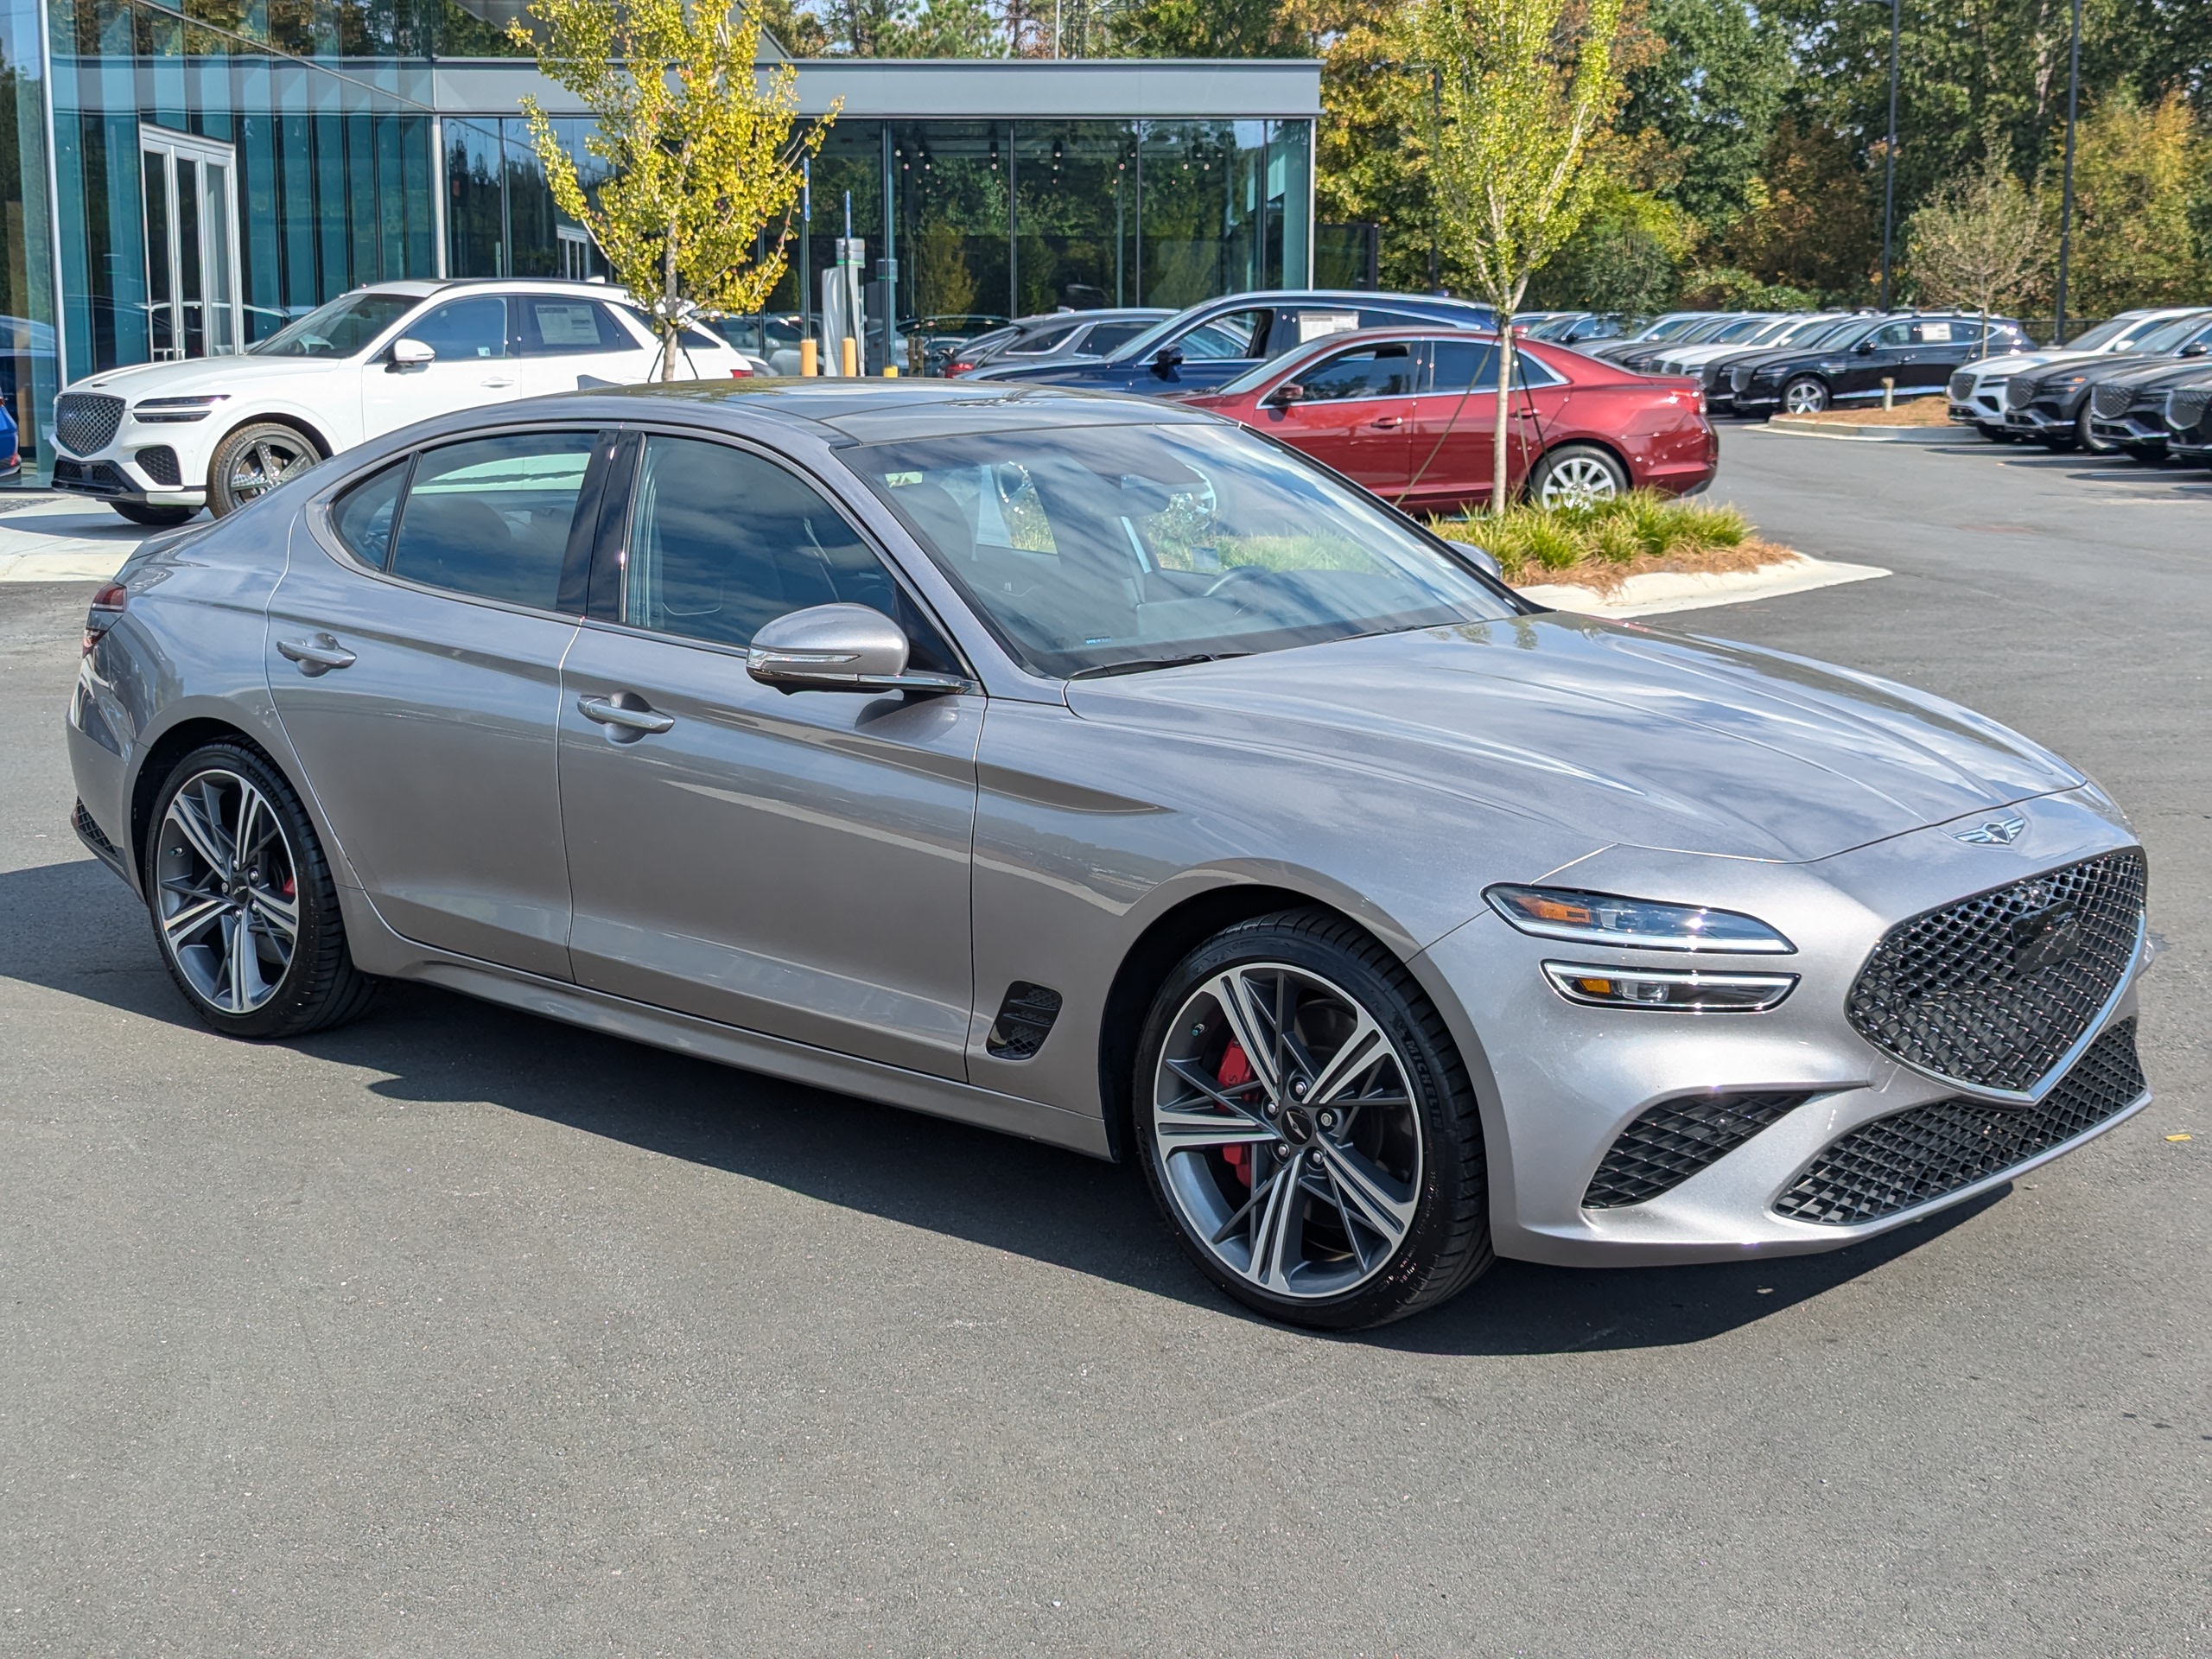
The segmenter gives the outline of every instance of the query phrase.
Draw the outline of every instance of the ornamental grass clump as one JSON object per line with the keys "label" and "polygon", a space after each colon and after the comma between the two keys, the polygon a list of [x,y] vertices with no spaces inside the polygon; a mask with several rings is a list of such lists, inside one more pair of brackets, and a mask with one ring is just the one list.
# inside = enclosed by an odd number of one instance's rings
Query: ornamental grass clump
{"label": "ornamental grass clump", "polygon": [[1522,586],[1561,582],[1609,592],[1631,575],[1656,571],[1713,572],[1752,569],[1798,556],[1793,550],[1758,538],[1741,513],[1732,507],[1704,505],[1648,491],[1636,491],[1582,506],[1547,509],[1525,503],[1510,504],[1502,517],[1432,520],[1438,534],[1482,546],[1497,559],[1509,582]]}

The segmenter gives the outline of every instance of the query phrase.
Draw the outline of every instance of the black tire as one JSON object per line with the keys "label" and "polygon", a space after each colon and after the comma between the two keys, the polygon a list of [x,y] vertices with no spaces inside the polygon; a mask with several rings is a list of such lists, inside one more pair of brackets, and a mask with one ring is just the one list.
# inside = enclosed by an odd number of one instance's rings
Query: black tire
{"label": "black tire", "polygon": [[[289,1038],[344,1023],[366,1010],[378,982],[355,968],[347,946],[333,874],[298,797],[281,772],[257,751],[240,741],[218,741],[191,752],[172,768],[156,798],[143,852],[142,869],[157,949],[178,986],[201,1020],[221,1034],[251,1040]],[[184,904],[191,895],[179,891],[178,865],[201,860],[188,838],[171,828],[170,809],[187,787],[210,790],[220,800],[227,780],[241,780],[257,791],[282,841],[260,840],[256,865],[280,850],[290,880],[283,894],[296,909],[296,926],[289,958],[261,1001],[242,1013],[225,1007],[209,995],[183,960],[188,949],[174,943],[165,925],[165,904]]]}
{"label": "black tire", "polygon": [[286,422],[268,421],[248,423],[228,435],[217,447],[209,462],[207,503],[210,515],[219,518],[238,510],[283,480],[309,467],[322,457],[321,450],[307,434]]}
{"label": "black tire", "polygon": [[[1524,486],[1529,501],[1547,505],[1546,496],[1558,487],[1556,480],[1583,475],[1594,486],[1599,474],[1611,480],[1610,495],[1625,494],[1631,487],[1630,475],[1617,457],[1598,445],[1570,442],[1542,454],[1531,469]],[[1579,499],[1591,500],[1604,499],[1608,493],[1601,486],[1578,493]]]}
{"label": "black tire", "polygon": [[120,516],[130,523],[148,527],[172,527],[188,522],[200,511],[194,506],[146,504],[120,501],[111,501],[107,504]]}
{"label": "black tire", "polygon": [[2109,454],[2115,448],[2113,444],[2095,435],[2092,427],[2092,411],[2086,399],[2075,422],[2075,445],[2082,452],[2088,454]]}
{"label": "black tire", "polygon": [[[1816,377],[1799,376],[1788,382],[1783,389],[1778,412],[1789,416],[1823,411],[1830,407],[1832,400],[1827,385]],[[1793,407],[1792,394],[1798,394],[1801,406]]]}
{"label": "black tire", "polygon": [[[1239,1301],[1275,1319],[1316,1328],[1351,1331],[1385,1324],[1439,1305],[1472,1282],[1492,1264],[1484,1144],[1477,1101],[1466,1071],[1439,1013],[1398,959],[1357,927],[1332,912],[1314,908],[1279,912],[1236,925],[1205,941],[1173,970],[1156,995],[1140,1035],[1131,1085],[1135,1144],[1155,1202],[1190,1257],[1210,1279]],[[1342,1294],[1317,1296],[1276,1294],[1227,1265],[1179,1206],[1156,1134],[1161,1074],[1169,1041],[1224,1047],[1227,1033],[1207,1039],[1182,1016],[1217,976],[1239,967],[1284,965],[1350,996],[1387,1037],[1411,1108],[1391,1115],[1405,1134],[1419,1125],[1419,1166],[1405,1188],[1412,1217],[1395,1249],[1371,1267],[1361,1257],[1358,1281]],[[1329,1249],[1338,1264],[1349,1252],[1307,1238],[1332,1225],[1319,1199],[1297,1185],[1301,1249]],[[1234,1202],[1233,1164],[1203,1160],[1199,1172],[1217,1183],[1222,1202]],[[1256,1160],[1247,1147],[1245,1188],[1253,1192]],[[1347,1116],[1337,1147],[1349,1146],[1356,1130]],[[1300,1132],[1321,1138],[1311,1112]]]}

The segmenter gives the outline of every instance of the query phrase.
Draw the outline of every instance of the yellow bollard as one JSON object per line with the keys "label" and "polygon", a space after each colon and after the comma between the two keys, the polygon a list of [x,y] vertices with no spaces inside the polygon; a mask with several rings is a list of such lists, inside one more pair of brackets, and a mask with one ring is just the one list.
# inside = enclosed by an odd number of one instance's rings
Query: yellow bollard
{"label": "yellow bollard", "polygon": [[898,378],[899,370],[896,365],[887,365],[882,372],[883,378]]}
{"label": "yellow bollard", "polygon": [[844,378],[854,378],[859,375],[858,343],[854,337],[845,336],[841,340],[842,373]]}
{"label": "yellow bollard", "polygon": [[810,378],[819,376],[818,346],[817,340],[810,337],[803,340],[800,349],[800,375]]}

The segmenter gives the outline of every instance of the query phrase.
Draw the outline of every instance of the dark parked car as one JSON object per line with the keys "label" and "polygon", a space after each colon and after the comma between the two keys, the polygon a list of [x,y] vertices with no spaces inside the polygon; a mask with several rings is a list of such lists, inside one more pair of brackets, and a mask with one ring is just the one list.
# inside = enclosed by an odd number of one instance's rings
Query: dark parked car
{"label": "dark parked car", "polygon": [[1713,318],[1672,340],[1658,340],[1605,353],[1606,359],[1637,372],[1651,372],[1662,357],[1672,352],[1733,343],[1752,344],[1777,332],[1787,320],[1771,314],[1750,313]]}
{"label": "dark parked car", "polygon": [[1122,308],[1077,312],[1065,310],[1025,317],[965,341],[938,371],[950,378],[966,375],[988,364],[1025,365],[1047,359],[1103,358],[1120,349],[1154,325],[1174,315],[1168,308]]}
{"label": "dark parked car", "polygon": [[[1494,340],[1431,329],[1378,331],[1310,344],[1190,404],[1224,414],[1322,462],[1409,512],[1452,512],[1488,502],[1493,493],[1497,362]],[[1693,381],[1645,377],[1548,343],[1523,341],[1518,353],[1507,455],[1510,494],[1526,493],[1546,506],[1583,505],[1637,486],[1683,495],[1706,488],[1717,467],[1718,444]]]}
{"label": "dark parked car", "polygon": [[1628,330],[1623,319],[1618,316],[1580,312],[1554,315],[1531,325],[1516,319],[1516,327],[1521,337],[1579,347],[1618,338]]}
{"label": "dark parked car", "polygon": [[2212,373],[2202,379],[2167,390],[2164,418],[2168,435],[2167,452],[2171,456],[2212,463]]}
{"label": "dark parked car", "polygon": [[1777,341],[1726,351],[1710,359],[1691,372],[1700,376],[1705,394],[1708,413],[1724,413],[1733,408],[1733,373],[1738,367],[1751,367],[1816,348],[1833,345],[1856,335],[1872,318],[1867,313],[1812,316]]}
{"label": "dark parked car", "polygon": [[1985,327],[1979,318],[1951,313],[1916,313],[1872,319],[1815,346],[1766,354],[1754,362],[1737,364],[1730,375],[1732,405],[1741,414],[1773,410],[1799,415],[1881,397],[1886,378],[1901,397],[1941,391],[1952,371],[1971,357],[2018,349],[2028,342],[2016,321],[1992,317]]}
{"label": "dark parked car", "polygon": [[1009,319],[993,314],[944,314],[911,319],[899,324],[901,362],[906,372],[931,376],[943,375],[948,364],[974,340],[1007,326]]}
{"label": "dark parked car", "polygon": [[1611,339],[1586,348],[1587,354],[1610,360],[1623,353],[1650,341],[1685,345],[1700,330],[1710,325],[1715,327],[1734,314],[1709,311],[1682,311],[1665,314],[1632,329],[1625,328]]}
{"label": "dark parked car", "polygon": [[1487,306],[1442,297],[1352,291],[1300,290],[1247,293],[1205,302],[1166,319],[1115,353],[1098,361],[1056,362],[1027,369],[995,365],[976,371],[969,378],[1034,382],[1173,397],[1212,391],[1291,350],[1326,335],[1372,327],[1439,327],[1493,330],[1496,314]]}
{"label": "dark parked car", "polygon": [[2110,448],[2109,442],[2093,430],[2092,393],[2107,385],[2133,385],[2139,378],[2149,380],[2174,367],[2193,364],[2212,351],[2212,311],[2204,312],[2158,338],[2164,350],[2063,359],[2029,374],[2017,375],[2008,382],[2005,392],[2006,429],[2060,451],[2080,448],[2096,451]]}
{"label": "dark parked car", "polygon": [[2121,450],[2135,460],[2146,462],[2160,461],[2168,452],[2171,435],[2166,421],[2169,392],[2179,387],[2204,385],[2208,377],[2201,350],[2196,359],[2158,366],[2095,385],[2088,401],[2092,435],[2098,442]]}

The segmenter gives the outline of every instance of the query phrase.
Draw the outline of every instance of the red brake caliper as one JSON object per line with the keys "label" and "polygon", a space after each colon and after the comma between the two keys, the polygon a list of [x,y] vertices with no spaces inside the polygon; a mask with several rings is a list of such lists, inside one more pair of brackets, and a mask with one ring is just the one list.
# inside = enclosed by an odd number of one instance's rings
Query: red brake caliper
{"label": "red brake caliper", "polygon": [[[1217,1082],[1224,1090],[1236,1089],[1251,1082],[1255,1074],[1248,1056],[1237,1041],[1232,1039],[1227,1047],[1217,1071]],[[1231,1144],[1223,1148],[1223,1155],[1243,1183],[1249,1187],[1252,1181],[1251,1147],[1247,1144]]]}

